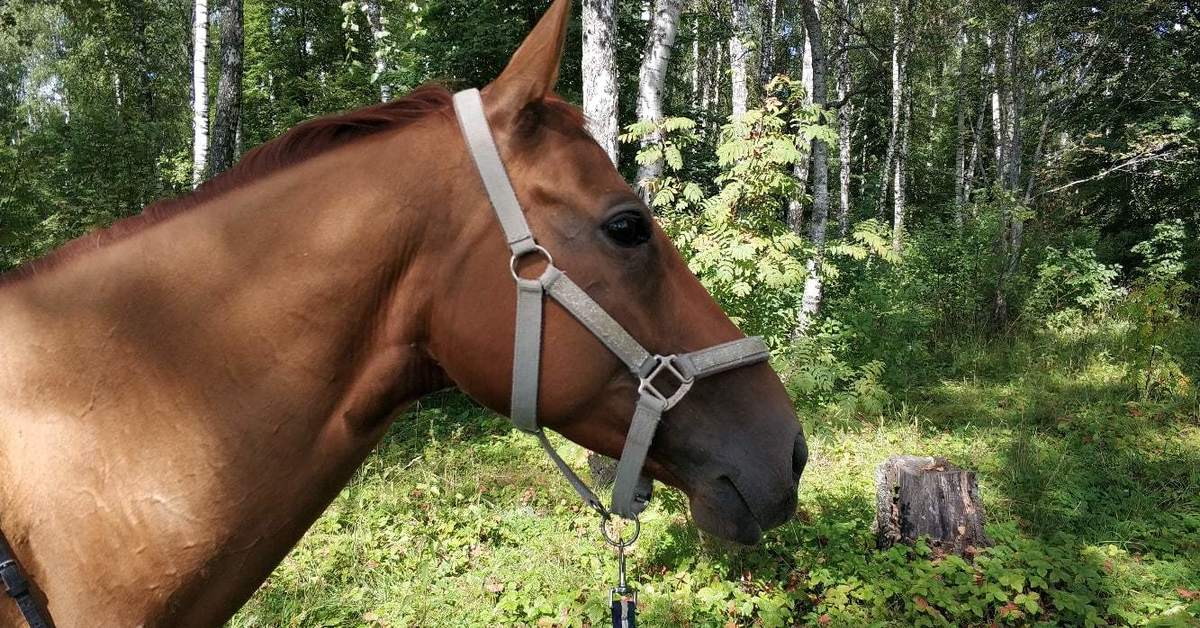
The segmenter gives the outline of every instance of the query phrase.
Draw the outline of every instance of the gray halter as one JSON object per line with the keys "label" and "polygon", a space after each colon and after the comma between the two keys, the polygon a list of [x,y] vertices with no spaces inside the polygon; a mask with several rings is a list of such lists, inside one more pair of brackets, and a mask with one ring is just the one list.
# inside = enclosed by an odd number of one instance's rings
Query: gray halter
{"label": "gray halter", "polygon": [[[454,104],[458,120],[512,254],[510,268],[517,286],[516,324],[510,416],[515,427],[534,435],[568,481],[587,504],[607,519],[610,513],[634,520],[650,499],[652,480],[641,475],[644,463],[662,414],[677,404],[691,388],[695,380],[767,360],[770,355],[761,338],[744,338],[687,354],[653,355],[634,339],[607,312],[555,266],[549,252],[537,244],[530,231],[490,131],[479,91],[471,88],[454,95]],[[615,477],[611,510],[607,508],[555,451],[537,421],[537,400],[543,317],[543,302],[546,295],[558,302],[620,359],[639,381],[639,396]],[[548,265],[538,279],[525,279],[516,272],[518,259],[531,254],[542,255]],[[654,382],[664,377],[679,386],[670,394],[662,393]]]}

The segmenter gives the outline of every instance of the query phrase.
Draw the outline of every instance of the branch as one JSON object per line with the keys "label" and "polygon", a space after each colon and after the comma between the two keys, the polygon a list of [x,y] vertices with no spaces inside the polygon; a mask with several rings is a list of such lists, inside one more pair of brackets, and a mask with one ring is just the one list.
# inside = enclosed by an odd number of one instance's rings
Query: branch
{"label": "branch", "polygon": [[865,85],[861,84],[848,92],[844,97],[838,100],[826,102],[823,108],[830,110],[835,110],[847,104],[852,98],[861,94],[870,93],[875,91],[875,84],[870,83]]}
{"label": "branch", "polygon": [[1146,162],[1167,159],[1173,156],[1177,151],[1161,149],[1158,151],[1132,158],[1094,175],[1068,183],[1040,193],[1038,197],[1072,188],[1082,184],[1103,178],[1115,172],[1124,170],[1129,168]]}

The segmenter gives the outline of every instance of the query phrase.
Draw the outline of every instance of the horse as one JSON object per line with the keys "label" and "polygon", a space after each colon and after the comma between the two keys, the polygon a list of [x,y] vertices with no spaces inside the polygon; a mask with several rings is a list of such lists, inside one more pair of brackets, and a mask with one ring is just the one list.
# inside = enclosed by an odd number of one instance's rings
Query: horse
{"label": "horse", "polygon": [[[498,414],[511,412],[515,324],[508,249],[453,112],[451,94],[441,87],[423,87],[402,99],[304,123],[247,154],[234,168],[185,197],[160,203],[0,277],[0,530],[32,583],[33,597],[58,626],[214,626],[226,621],[246,601],[348,481],[403,408],[429,393],[454,386]],[[483,111],[530,227],[566,274],[646,348],[665,355],[743,339],[588,132],[582,115],[554,93],[569,16],[569,0],[556,0],[493,82],[482,90]],[[768,364],[758,363],[704,379],[664,417],[645,459],[644,473],[685,492],[695,524],[712,535],[751,545],[792,515],[807,454],[803,431],[784,387]],[[638,386],[620,361],[558,303],[546,302],[537,405],[539,423],[585,447],[614,457],[622,451]],[[0,625],[19,625],[17,606],[0,599]]]}

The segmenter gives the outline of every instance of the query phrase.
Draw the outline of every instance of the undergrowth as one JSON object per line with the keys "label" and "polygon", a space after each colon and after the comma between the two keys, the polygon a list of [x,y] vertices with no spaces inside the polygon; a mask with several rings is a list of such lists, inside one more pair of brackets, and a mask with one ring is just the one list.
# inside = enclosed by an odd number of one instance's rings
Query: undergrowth
{"label": "undergrowth", "polygon": [[[660,489],[629,563],[640,593],[644,626],[1200,625],[1200,402],[1192,385],[1200,365],[1200,325],[1184,319],[1156,339],[1174,364],[1165,385],[1150,392],[1142,386],[1145,350],[1130,324],[1112,317],[985,342],[961,340],[948,347],[938,373],[924,384],[869,405],[837,397],[814,403],[797,393],[813,456],[803,478],[798,516],[753,548],[736,548],[702,537],[689,521],[683,495]],[[582,507],[534,442],[456,394],[442,394],[403,415],[360,473],[230,625],[235,626],[603,626],[616,561],[598,539],[594,516]],[[934,554],[924,545],[877,551],[873,545],[873,468],[884,458],[898,453],[942,455],[978,471],[994,544],[972,562]],[[563,443],[568,459],[582,466],[583,451]]]}

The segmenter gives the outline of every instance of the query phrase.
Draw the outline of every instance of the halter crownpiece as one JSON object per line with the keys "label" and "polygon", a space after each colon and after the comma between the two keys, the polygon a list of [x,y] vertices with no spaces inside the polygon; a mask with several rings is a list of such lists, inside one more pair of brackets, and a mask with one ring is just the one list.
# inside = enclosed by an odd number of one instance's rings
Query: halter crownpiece
{"label": "halter crownpiece", "polygon": [[[455,112],[468,146],[511,251],[510,267],[517,287],[515,337],[510,416],[515,427],[536,436],[544,449],[584,501],[606,519],[611,514],[634,520],[650,499],[652,480],[642,475],[644,462],[663,413],[675,406],[691,389],[696,380],[734,369],[767,361],[770,353],[760,337],[743,338],[686,354],[658,355],[650,353],[597,303],[555,266],[551,253],[537,243],[528,226],[487,123],[479,90],[471,89],[454,94]],[[544,301],[546,295],[555,300],[596,337],[638,378],[638,399],[616,473],[611,508],[607,508],[556,452],[536,419]],[[525,279],[516,272],[517,262],[527,255],[542,255],[547,264],[539,278]]]}

